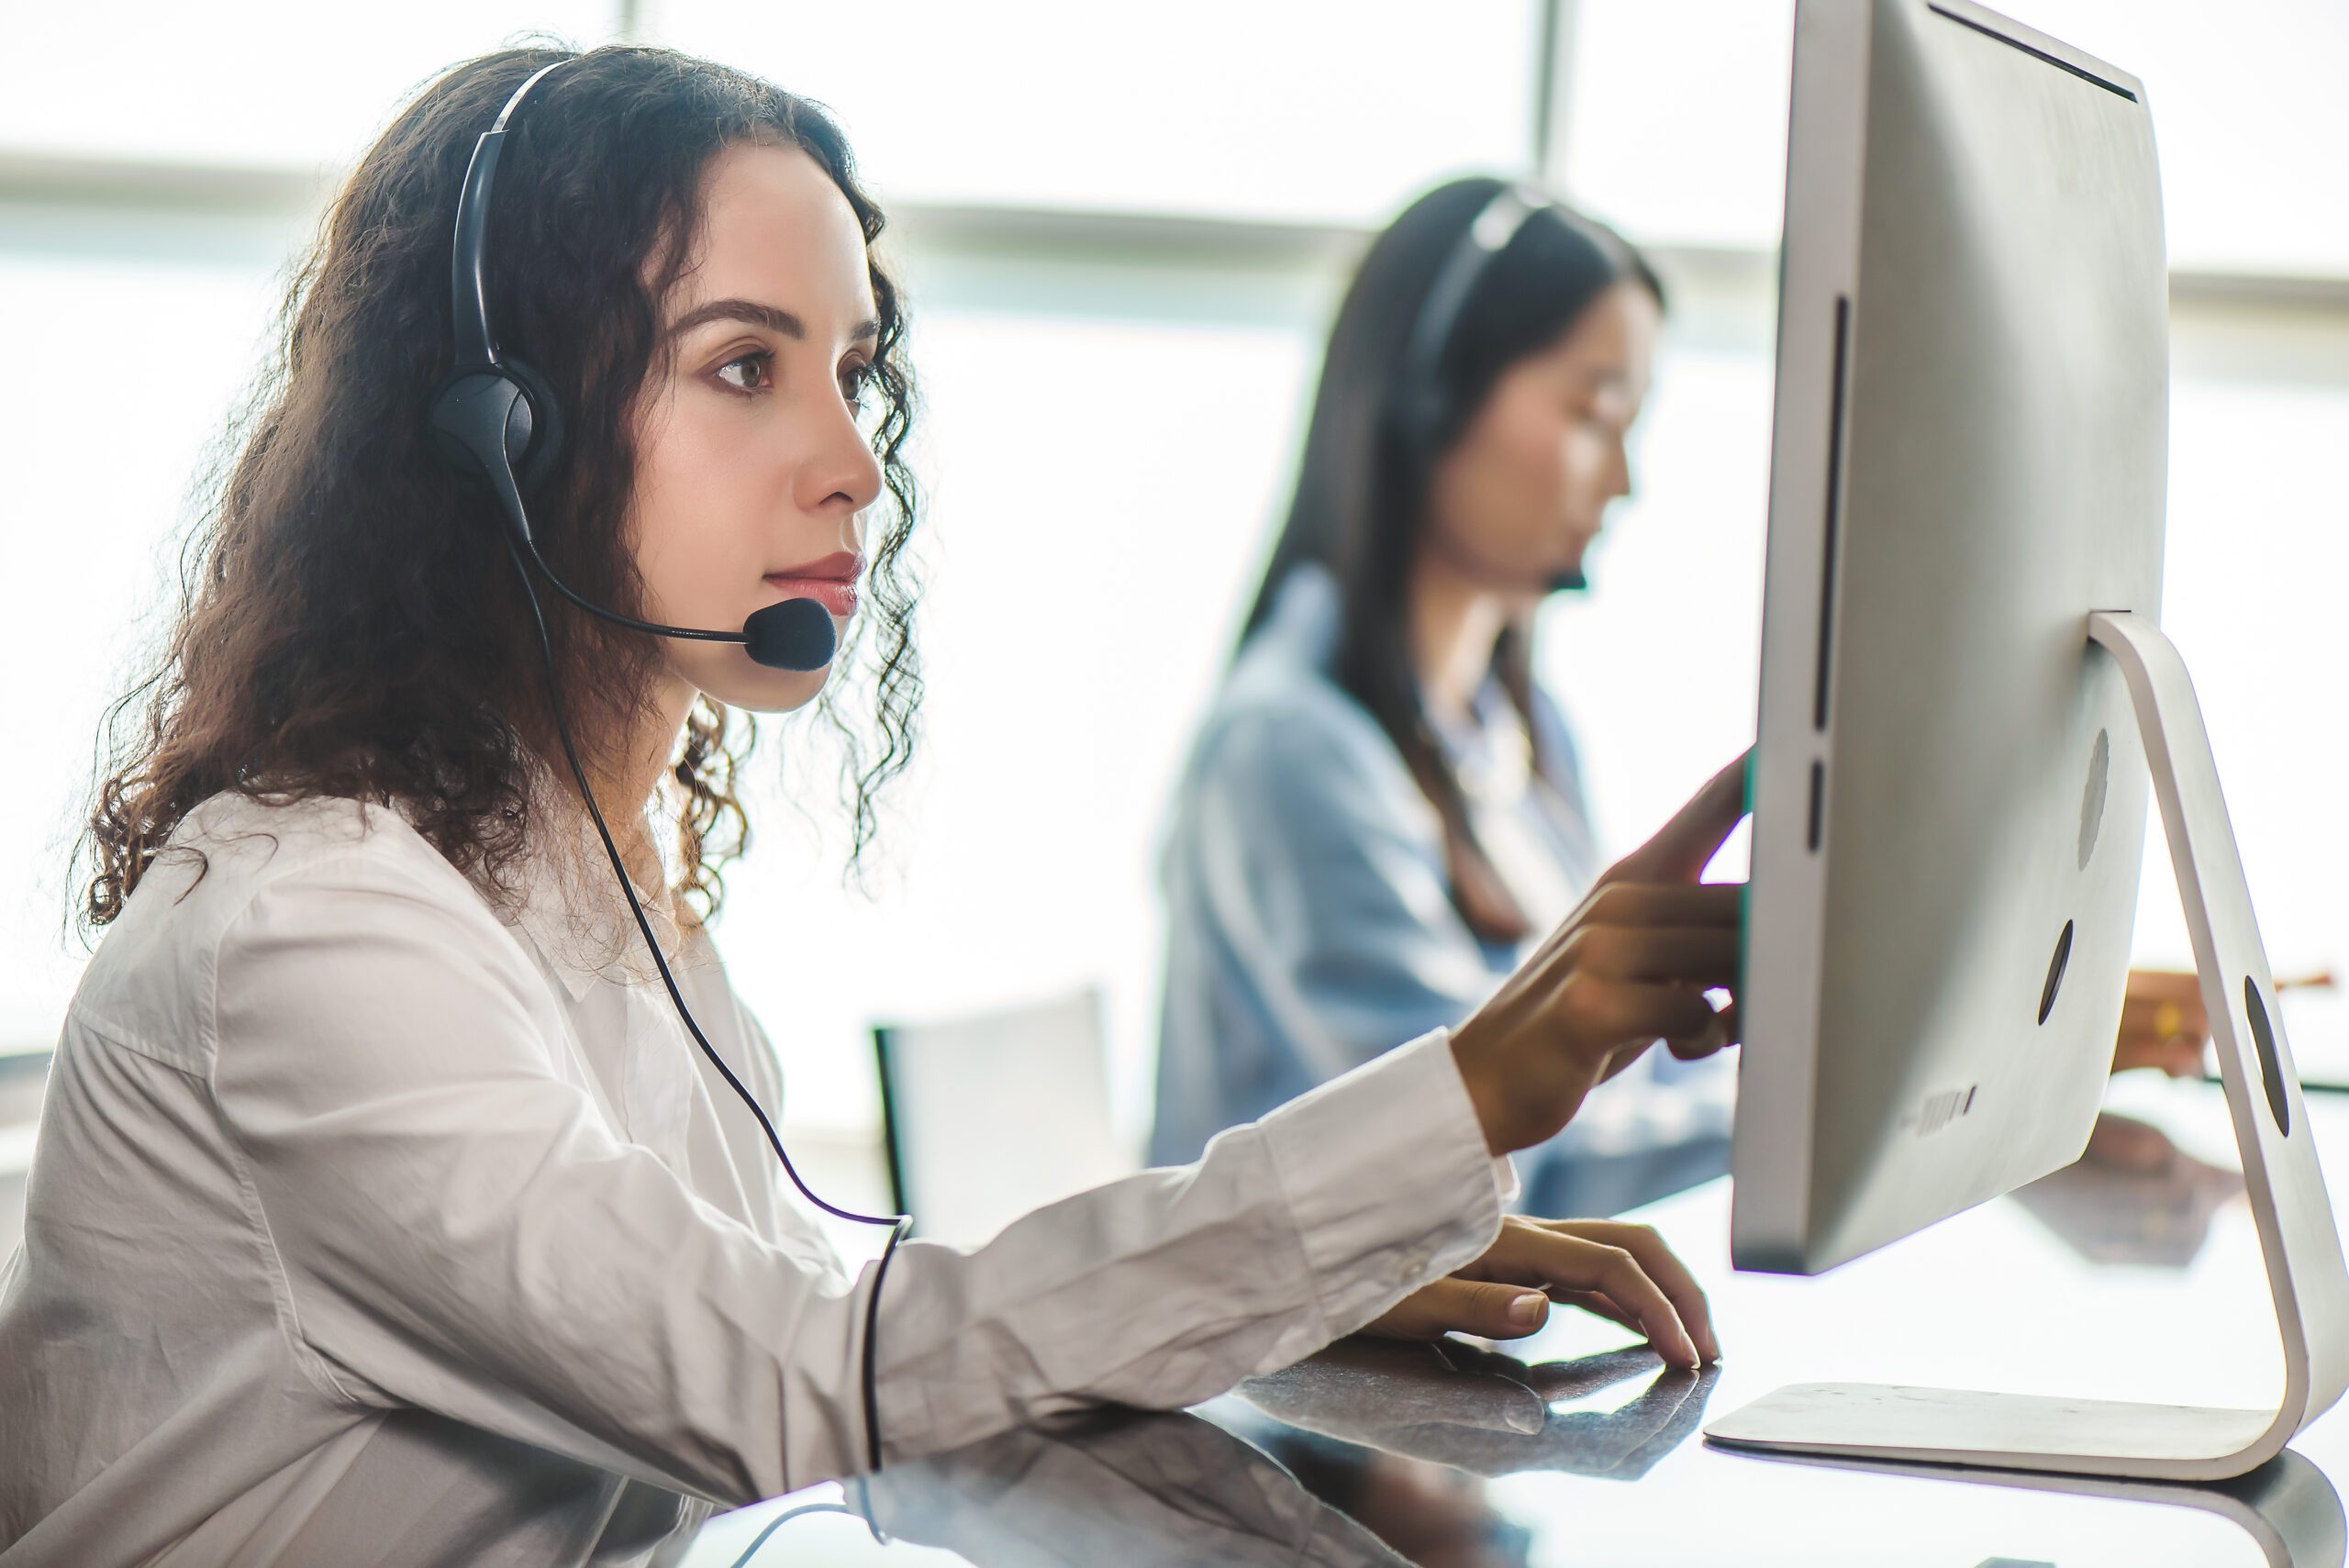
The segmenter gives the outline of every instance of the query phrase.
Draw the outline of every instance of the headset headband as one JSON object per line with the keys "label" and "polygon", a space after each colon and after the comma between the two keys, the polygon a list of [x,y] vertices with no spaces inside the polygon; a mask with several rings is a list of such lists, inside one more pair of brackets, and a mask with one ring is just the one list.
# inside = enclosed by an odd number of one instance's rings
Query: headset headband
{"label": "headset headband", "polygon": [[1559,206],[1553,198],[1525,183],[1505,183],[1486,201],[1463,232],[1425,297],[1406,348],[1398,382],[1413,398],[1426,396],[1440,406],[1440,395],[1435,390],[1442,355],[1471,295],[1487,265],[1507,248],[1534,214]]}
{"label": "headset headband", "polygon": [[495,171],[507,125],[531,90],[549,74],[571,62],[568,59],[547,64],[523,81],[507,100],[490,128],[480,136],[469,163],[458,206],[451,261],[451,314],[457,371],[505,368],[491,321],[487,295],[487,223]]}

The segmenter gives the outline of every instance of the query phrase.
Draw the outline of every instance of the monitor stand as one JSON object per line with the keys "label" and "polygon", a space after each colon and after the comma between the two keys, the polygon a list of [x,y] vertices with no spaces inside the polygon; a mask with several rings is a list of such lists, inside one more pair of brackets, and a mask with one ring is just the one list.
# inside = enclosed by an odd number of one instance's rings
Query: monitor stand
{"label": "monitor stand", "polygon": [[1849,1384],[1798,1385],[1784,1388],[1709,1426],[1708,1440],[1734,1449],[2199,1482],[2239,1476],[2274,1457],[2349,1384],[2349,1277],[2207,733],[2189,677],[2176,650],[2153,621],[2132,613],[2091,615],[2088,637],[2118,661],[2131,693],[2175,867],[2282,1339],[2286,1386],[2275,1409],[2234,1409],[2082,1400],[2018,1394]]}

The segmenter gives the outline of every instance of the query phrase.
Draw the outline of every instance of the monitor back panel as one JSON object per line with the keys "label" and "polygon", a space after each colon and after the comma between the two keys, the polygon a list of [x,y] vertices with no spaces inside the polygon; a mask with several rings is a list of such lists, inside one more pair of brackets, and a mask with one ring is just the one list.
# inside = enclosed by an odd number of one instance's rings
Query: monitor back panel
{"label": "monitor back panel", "polygon": [[2146,790],[2142,748],[2117,669],[2086,639],[2092,609],[2158,613],[2167,427],[2166,272],[2154,139],[2142,85],[2123,72],[1963,0],[1803,0],[1798,15],[1781,315],[1735,1179],[1734,1251],[1741,1267],[1816,1273],[2069,1162],[2086,1143],[2117,1029],[2143,851]]}

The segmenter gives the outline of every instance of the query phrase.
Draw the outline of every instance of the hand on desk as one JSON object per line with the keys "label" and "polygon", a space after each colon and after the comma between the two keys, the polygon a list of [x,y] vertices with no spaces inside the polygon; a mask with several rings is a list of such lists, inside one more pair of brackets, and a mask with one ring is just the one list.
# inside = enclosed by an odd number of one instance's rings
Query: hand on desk
{"label": "hand on desk", "polygon": [[[1746,757],[1717,775],[1650,840],[1603,874],[1588,898],[1451,1039],[1461,1078],[1493,1154],[1537,1144],[1559,1131],[1593,1087],[1631,1064],[1661,1037],[1682,1058],[1708,1055],[1736,1039],[1735,1001],[1717,1012],[1706,993],[1729,989],[1737,976],[1742,885],[1699,884],[1703,870],[1744,815]],[[1685,1268],[1647,1228],[1590,1221],[1533,1221],[1510,1218],[1489,1251],[1469,1267],[1413,1294],[1370,1326],[1386,1338],[1430,1339],[1453,1329],[1505,1339],[1523,1337],[1542,1326],[1553,1299],[1592,1311],[1642,1333],[1669,1363],[1690,1369],[1719,1357],[1703,1295]]]}
{"label": "hand on desk", "polygon": [[2014,1191],[2014,1199],[2089,1262],[2181,1270],[2195,1261],[2210,1236],[2214,1214],[2244,1192],[2241,1173],[2209,1164],[2188,1153],[2154,1126],[2107,1112],[2100,1114],[2081,1161]]}
{"label": "hand on desk", "polygon": [[1687,1268],[1648,1226],[1596,1220],[1540,1220],[1510,1216],[1492,1247],[1473,1264],[1408,1296],[1369,1325],[1364,1332],[1388,1339],[1433,1340],[1453,1331],[1506,1340],[1530,1336],[1545,1323],[1552,1300],[1581,1307],[1642,1335],[1669,1365],[1690,1370],[1720,1358],[1705,1296]]}

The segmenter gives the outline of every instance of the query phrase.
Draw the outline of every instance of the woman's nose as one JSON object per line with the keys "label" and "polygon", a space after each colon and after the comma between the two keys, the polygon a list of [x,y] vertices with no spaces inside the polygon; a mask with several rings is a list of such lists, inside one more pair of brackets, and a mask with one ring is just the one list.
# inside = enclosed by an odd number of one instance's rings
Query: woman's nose
{"label": "woman's nose", "polygon": [[852,409],[841,399],[831,409],[820,450],[804,468],[801,504],[807,511],[843,510],[850,513],[859,512],[877,500],[883,485],[882,465]]}

